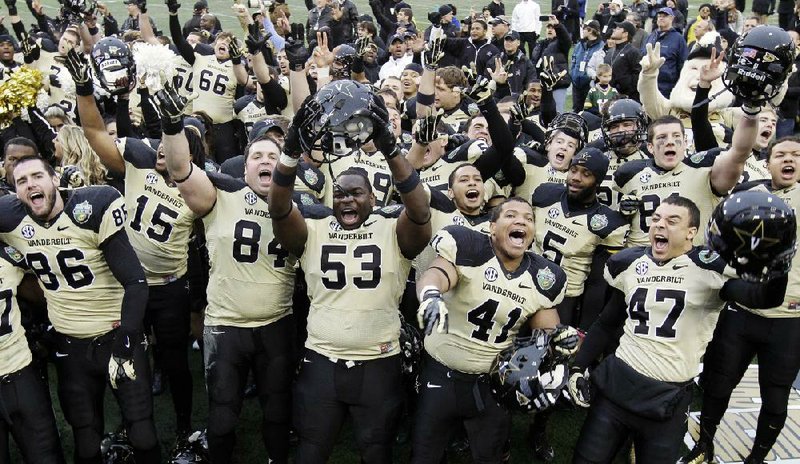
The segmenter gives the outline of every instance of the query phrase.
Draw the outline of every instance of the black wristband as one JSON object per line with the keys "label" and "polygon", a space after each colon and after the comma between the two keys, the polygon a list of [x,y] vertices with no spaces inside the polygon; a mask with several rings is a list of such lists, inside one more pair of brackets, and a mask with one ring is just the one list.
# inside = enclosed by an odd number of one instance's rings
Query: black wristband
{"label": "black wristband", "polygon": [[92,96],[94,92],[93,88],[93,84],[91,80],[82,84],[76,83],[76,94],[79,96]]}
{"label": "black wristband", "polygon": [[291,213],[294,207],[294,204],[290,202],[290,206],[289,210],[285,213],[279,216],[272,216],[270,217],[272,221],[280,221],[287,218]]}
{"label": "black wristband", "polygon": [[231,61],[233,65],[237,65],[241,64],[241,57],[231,57]]}
{"label": "black wristband", "polygon": [[189,179],[193,172],[194,167],[194,163],[190,161],[190,168],[189,172],[186,176],[181,179],[172,179],[172,181],[176,184],[180,184],[184,182]]}
{"label": "black wristband", "polygon": [[89,34],[93,36],[99,33],[99,28],[95,26],[96,27],[89,27],[88,30]]}
{"label": "black wristband", "polygon": [[288,188],[293,186],[295,181],[296,175],[296,170],[290,174],[285,174],[280,171],[276,165],[272,172],[272,182],[279,186]]}
{"label": "black wristband", "polygon": [[428,94],[418,93],[417,96],[417,103],[424,105],[429,106],[433,105],[435,102],[435,98],[434,94]]}
{"label": "black wristband", "polygon": [[182,132],[184,128],[183,117],[182,117],[176,121],[172,121],[167,117],[162,118],[162,129],[165,135],[174,135],[178,134]]}
{"label": "black wristband", "polygon": [[388,153],[384,153],[384,157],[387,161],[393,159],[398,156],[401,152],[402,151],[399,145],[395,145],[393,149]]}
{"label": "black wristband", "polygon": [[395,183],[395,186],[399,193],[404,194],[410,193],[412,191],[420,184],[420,177],[416,170],[412,170],[411,174],[405,180]]}

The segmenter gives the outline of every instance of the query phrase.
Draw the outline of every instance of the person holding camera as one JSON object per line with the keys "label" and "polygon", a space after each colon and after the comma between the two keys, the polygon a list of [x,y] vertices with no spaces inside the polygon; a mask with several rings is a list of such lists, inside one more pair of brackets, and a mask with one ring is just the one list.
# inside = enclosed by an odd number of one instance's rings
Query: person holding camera
{"label": "person holding camera", "polygon": [[[147,12],[146,1],[144,0],[125,0],[124,3],[127,6],[128,16],[122,24],[120,28],[120,32],[123,33],[129,30],[139,30],[139,14]],[[152,28],[156,31],[156,26],[152,18],[148,18]]]}

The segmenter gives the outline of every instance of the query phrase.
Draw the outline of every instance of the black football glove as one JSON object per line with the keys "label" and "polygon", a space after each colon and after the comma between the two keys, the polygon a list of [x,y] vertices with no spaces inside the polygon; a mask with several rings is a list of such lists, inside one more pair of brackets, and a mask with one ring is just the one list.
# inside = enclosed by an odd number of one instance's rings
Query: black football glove
{"label": "black football glove", "polygon": [[93,95],[93,83],[89,71],[89,64],[87,59],[82,53],[78,53],[73,47],[68,52],[64,60],[64,65],[75,83],[77,96],[89,96]]}
{"label": "black football glove", "polygon": [[304,47],[302,39],[299,41],[290,42],[285,45],[285,50],[289,64],[290,70],[300,72],[302,72],[305,68],[306,63],[309,57],[309,51]]}
{"label": "black football glove", "polygon": [[438,139],[439,135],[437,131],[437,128],[441,122],[443,117],[443,112],[440,108],[440,110],[432,112],[428,115],[419,119],[418,126],[415,136],[417,142],[423,145],[427,145]]}
{"label": "black football glove", "polygon": [[180,133],[183,129],[183,124],[184,112],[189,102],[197,96],[193,94],[188,98],[181,96],[177,89],[169,83],[165,83],[164,89],[158,91],[156,95],[162,120],[162,124],[163,132],[167,135],[174,135]]}
{"label": "black football glove", "polygon": [[489,101],[496,90],[497,82],[484,76],[477,76],[473,86],[464,92],[465,95],[474,101],[479,105],[481,105]]}
{"label": "black football glove", "polygon": [[431,335],[435,327],[438,333],[448,333],[448,311],[444,301],[439,290],[434,288],[430,288],[423,293],[417,315],[420,328],[424,330],[425,335]]}
{"label": "black football glove", "polygon": [[142,13],[147,13],[147,9],[146,0],[140,0],[137,5],[141,12]]}
{"label": "black football glove", "polygon": [[179,1],[177,0],[166,0],[166,5],[170,14],[172,15],[176,15],[179,11],[181,4],[177,2]]}
{"label": "black football glove", "polygon": [[568,385],[569,395],[575,405],[581,407],[585,408],[589,407],[592,398],[591,389],[591,384],[584,370],[574,366],[570,370],[570,375]]}
{"label": "black football glove", "polygon": [[637,213],[643,202],[634,194],[627,194],[622,196],[619,205],[619,212],[626,216],[631,216]]}
{"label": "black football glove", "polygon": [[241,47],[237,38],[234,37],[229,44],[229,56],[231,60],[232,64],[236,65],[241,64],[241,61],[243,54]]}
{"label": "black football glove", "polygon": [[437,39],[431,39],[423,53],[426,68],[433,70],[437,69],[439,61],[445,56],[444,48],[447,38],[443,36]]}
{"label": "black football glove", "polygon": [[140,332],[128,329],[123,326],[119,326],[115,335],[112,347],[112,354],[108,364],[109,380],[113,389],[117,389],[119,383],[129,380],[137,380],[133,358],[136,345],[142,343],[142,335]]}
{"label": "black football glove", "polygon": [[359,57],[363,57],[368,50],[369,46],[372,42],[370,38],[365,36],[366,37],[359,37],[355,42],[355,46],[356,52]]}
{"label": "black football glove", "polygon": [[8,10],[9,17],[10,16],[18,16],[18,11],[16,5],[16,0],[5,0],[5,4]]}
{"label": "black football glove", "polygon": [[577,329],[570,326],[559,324],[556,328],[550,335],[550,341],[555,351],[562,355],[569,356],[573,354],[577,351],[580,338]]}
{"label": "black football glove", "polygon": [[23,53],[25,63],[30,64],[36,61],[40,58],[40,53],[41,49],[39,45],[33,37],[31,37],[26,33],[23,38],[21,42],[22,53]]}
{"label": "black football glove", "polygon": [[567,71],[563,70],[557,73],[554,68],[554,58],[546,56],[541,58],[537,64],[537,69],[542,86],[547,90],[552,90],[559,81],[566,75]]}

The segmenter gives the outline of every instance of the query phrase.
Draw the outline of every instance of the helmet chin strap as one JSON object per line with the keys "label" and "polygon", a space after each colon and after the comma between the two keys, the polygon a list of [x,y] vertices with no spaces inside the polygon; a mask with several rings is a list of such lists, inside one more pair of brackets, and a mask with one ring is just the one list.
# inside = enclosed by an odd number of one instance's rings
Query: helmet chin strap
{"label": "helmet chin strap", "polygon": [[693,109],[710,103],[710,102],[718,97],[726,91],[728,90],[727,87],[723,87],[721,90],[692,106]]}

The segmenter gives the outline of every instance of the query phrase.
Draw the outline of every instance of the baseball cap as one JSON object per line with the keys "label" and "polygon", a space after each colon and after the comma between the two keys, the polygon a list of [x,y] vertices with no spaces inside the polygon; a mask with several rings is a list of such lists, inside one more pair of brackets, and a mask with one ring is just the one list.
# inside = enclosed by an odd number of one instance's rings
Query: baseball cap
{"label": "baseball cap", "polygon": [[598,32],[598,34],[601,30],[600,23],[596,20],[590,20],[583,25],[583,28],[587,28],[592,29]]}
{"label": "baseball cap", "polygon": [[445,4],[441,5],[438,9],[439,14],[443,16],[444,16],[453,12],[452,8],[449,5]]}
{"label": "baseball cap", "polygon": [[417,63],[410,63],[403,69],[413,71],[419,74],[423,74],[423,69],[421,65]]}
{"label": "baseball cap", "polygon": [[494,26],[500,24],[510,25],[510,24],[505,18],[501,17],[495,17],[489,21],[489,25],[490,24]]}
{"label": "baseball cap", "polygon": [[628,34],[628,36],[629,40],[633,38],[636,32],[636,28],[632,23],[627,21],[624,21],[615,25],[615,28],[623,28]]}
{"label": "baseball cap", "polygon": [[520,37],[519,32],[515,31],[510,31],[505,35],[504,40],[520,40]]}
{"label": "baseball cap", "polygon": [[248,141],[252,141],[261,136],[265,134],[269,131],[275,129],[279,130],[283,134],[285,135],[285,132],[281,126],[273,119],[268,118],[263,120],[255,122],[248,135]]}
{"label": "baseball cap", "polygon": [[572,159],[569,166],[580,166],[584,167],[593,173],[598,183],[605,178],[609,165],[609,158],[600,150],[593,147],[586,147],[576,154]]}
{"label": "baseball cap", "polygon": [[395,41],[399,41],[403,42],[405,41],[405,37],[404,34],[393,34],[390,38],[388,42],[390,44],[394,43]]}
{"label": "baseball cap", "polygon": [[0,34],[0,43],[7,42],[12,43],[10,44],[15,45],[15,42],[12,36],[8,34]]}
{"label": "baseball cap", "polygon": [[674,16],[674,12],[673,12],[672,8],[668,7],[663,7],[657,10],[657,14],[666,14],[670,16]]}
{"label": "baseball cap", "polygon": [[196,1],[194,5],[194,10],[201,10],[209,7],[205,1]]}

